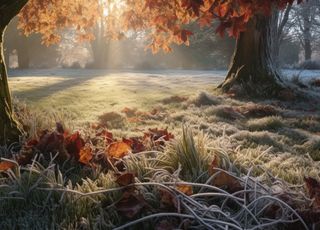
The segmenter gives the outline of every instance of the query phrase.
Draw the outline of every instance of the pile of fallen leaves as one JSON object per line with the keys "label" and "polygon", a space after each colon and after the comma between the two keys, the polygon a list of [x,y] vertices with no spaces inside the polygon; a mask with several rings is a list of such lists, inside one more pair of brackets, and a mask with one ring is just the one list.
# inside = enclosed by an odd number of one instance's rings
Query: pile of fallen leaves
{"label": "pile of fallen leaves", "polygon": [[[135,171],[126,171],[121,160],[134,154],[150,150],[161,150],[174,136],[166,129],[149,129],[140,136],[125,138],[115,138],[113,133],[104,127],[96,126],[94,134],[86,136],[79,131],[70,134],[59,122],[54,130],[43,130],[38,139],[28,140],[23,146],[19,153],[13,155],[11,159],[2,159],[0,163],[0,171],[10,170],[19,165],[30,165],[36,154],[50,155],[57,154],[57,163],[70,160],[75,164],[93,168],[100,166],[106,167],[107,170],[113,170],[120,197],[113,205],[108,207],[114,209],[123,220],[121,229],[132,227],[137,224],[155,220],[155,229],[187,229],[197,227],[204,229],[265,229],[281,226],[285,229],[320,229],[320,182],[313,178],[305,178],[306,195],[300,190],[291,189],[287,184],[273,177],[268,182],[259,180],[251,175],[249,169],[247,175],[236,175],[223,168],[223,159],[217,155],[212,162],[208,162],[207,170],[209,177],[208,181],[204,184],[181,180],[177,172],[172,173],[161,168],[155,169],[153,174],[143,182],[139,181]],[[159,205],[155,206],[144,192],[149,189]],[[108,193],[110,190],[94,192],[96,193]],[[80,194],[87,197],[89,194]],[[71,192],[66,190],[60,192]],[[256,113],[260,114],[260,110]]]}
{"label": "pile of fallen leaves", "polygon": [[103,165],[114,164],[119,160],[132,153],[133,154],[148,150],[154,150],[161,149],[165,144],[165,142],[174,138],[173,134],[169,133],[167,129],[157,129],[159,128],[150,129],[141,136],[117,139],[109,130],[102,126],[94,126],[94,136],[88,136],[82,135],[80,130],[70,134],[69,131],[65,130],[61,123],[57,123],[55,130],[51,131],[47,130],[42,131],[38,139],[29,140],[24,143],[20,151],[12,156],[12,159],[2,160],[0,162],[0,171],[6,171],[13,168],[18,165],[25,165],[30,164],[37,153],[43,154],[45,156],[50,157],[53,155],[57,155],[56,160],[61,163],[67,160],[71,160],[75,163],[95,168],[98,165]]}

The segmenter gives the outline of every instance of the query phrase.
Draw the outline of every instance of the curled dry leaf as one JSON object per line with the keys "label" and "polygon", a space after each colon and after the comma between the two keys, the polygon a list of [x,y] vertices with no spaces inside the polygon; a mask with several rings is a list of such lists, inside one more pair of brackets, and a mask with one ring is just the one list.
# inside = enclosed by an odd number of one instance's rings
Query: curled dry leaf
{"label": "curled dry leaf", "polygon": [[6,171],[10,169],[12,169],[17,165],[12,162],[7,161],[3,161],[1,162],[0,163],[0,171]]}
{"label": "curled dry leaf", "polygon": [[188,196],[194,195],[193,194],[193,189],[191,185],[177,185],[176,188],[178,190]]}
{"label": "curled dry leaf", "polygon": [[50,132],[47,130],[45,130],[41,136],[38,143],[35,147],[37,149],[42,153],[59,153],[59,158],[61,159],[63,158],[64,160],[68,158],[68,156],[65,152],[64,147],[64,135],[60,133],[57,131]]}
{"label": "curled dry leaf", "polygon": [[144,196],[132,194],[129,196],[125,196],[115,205],[116,209],[121,215],[126,217],[129,219],[131,219],[138,215],[146,205],[146,203],[143,197]]}
{"label": "curled dry leaf", "polygon": [[81,149],[85,146],[85,142],[82,138],[79,132],[76,132],[70,136],[66,138],[65,143],[65,147],[67,151],[70,155],[75,157],[76,160],[79,160],[80,158],[80,153]]}
{"label": "curled dry leaf", "polygon": [[212,162],[209,168],[209,174],[212,175],[216,174],[216,175],[211,182],[213,186],[219,187],[220,188],[224,188],[231,193],[243,190],[243,186],[241,186],[240,182],[234,177],[223,171],[221,171],[217,168],[219,168],[219,158],[216,156]]}
{"label": "curled dry leaf", "polygon": [[145,133],[144,137],[145,141],[146,139],[150,139],[153,142],[157,144],[155,145],[163,145],[166,143],[163,141],[168,141],[172,139],[174,139],[174,135],[171,133],[169,133],[167,129],[161,129],[155,128],[153,129],[149,129],[149,131]]}
{"label": "curled dry leaf", "polygon": [[118,141],[120,142],[115,142],[109,145],[107,149],[106,150],[106,156],[112,158],[122,158],[132,152],[131,146],[126,143],[122,141]]}
{"label": "curled dry leaf", "polygon": [[178,207],[178,202],[176,197],[175,194],[172,193],[166,189],[162,188],[159,189],[160,201],[162,208],[173,208],[177,209]]}
{"label": "curled dry leaf", "polygon": [[124,173],[117,177],[116,182],[118,184],[121,186],[125,186],[135,183],[135,175],[132,173]]}
{"label": "curled dry leaf", "polygon": [[91,160],[93,159],[93,155],[92,148],[88,145],[87,145],[82,148],[81,149],[79,155],[80,155],[79,162],[86,165],[90,165]]}
{"label": "curled dry leaf", "polygon": [[143,143],[142,138],[137,137],[133,137],[128,139],[124,138],[123,137],[123,142],[127,143],[131,148],[132,149],[132,153],[138,153],[144,151],[145,151],[145,147]]}

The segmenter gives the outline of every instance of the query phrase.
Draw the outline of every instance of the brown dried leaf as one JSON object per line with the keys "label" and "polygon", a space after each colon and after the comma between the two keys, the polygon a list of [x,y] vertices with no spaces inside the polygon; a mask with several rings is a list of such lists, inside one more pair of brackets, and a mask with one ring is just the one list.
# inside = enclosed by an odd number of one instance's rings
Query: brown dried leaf
{"label": "brown dried leaf", "polygon": [[135,175],[132,173],[123,173],[125,174],[121,174],[116,180],[116,183],[120,185],[121,186],[125,186],[135,183]]}
{"label": "brown dried leaf", "polygon": [[320,182],[315,179],[311,177],[305,177],[304,179],[306,187],[308,191],[310,198],[314,199],[314,206],[318,208],[320,208]]}
{"label": "brown dried leaf", "polygon": [[142,211],[142,210],[146,205],[146,203],[142,195],[132,195],[132,193],[129,197],[125,196],[115,205],[117,211],[123,216],[127,217],[128,219],[132,219]]}

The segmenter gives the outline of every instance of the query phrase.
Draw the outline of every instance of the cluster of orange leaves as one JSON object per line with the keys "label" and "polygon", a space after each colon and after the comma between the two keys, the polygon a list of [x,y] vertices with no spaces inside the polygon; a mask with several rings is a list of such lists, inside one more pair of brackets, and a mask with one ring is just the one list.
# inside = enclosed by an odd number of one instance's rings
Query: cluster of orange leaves
{"label": "cluster of orange leaves", "polygon": [[[0,161],[0,171],[6,171],[13,168],[18,165],[26,165],[31,163],[35,153],[41,153],[47,155],[51,153],[54,154],[58,153],[57,160],[62,162],[68,159],[73,159],[80,164],[92,167],[105,162],[114,163],[132,153],[138,153],[150,149],[156,149],[164,145],[166,141],[173,139],[175,137],[165,129],[150,129],[145,132],[143,136],[118,139],[114,138],[113,134],[105,128],[97,127],[94,137],[83,137],[79,131],[72,134],[65,130],[61,124],[57,122],[57,126],[54,131],[44,130],[38,139],[34,139],[30,140],[24,144],[19,154],[9,161],[5,160]],[[102,158],[104,162],[101,162],[101,158],[94,157],[101,151],[104,153]],[[102,142],[102,149],[94,145],[98,141]]]}
{"label": "cluster of orange leaves", "polygon": [[[105,35],[120,39],[126,31],[142,31],[148,35],[151,41],[149,47],[154,53],[161,49],[167,52],[171,51],[170,45],[173,43],[180,44],[189,44],[189,38],[193,33],[186,28],[191,22],[197,22],[201,27],[211,26],[214,19],[220,23],[216,31],[222,35],[227,31],[230,36],[237,36],[246,29],[247,24],[251,18],[257,15],[270,15],[273,8],[283,9],[286,5],[295,3],[295,0],[181,0],[120,0],[116,1],[84,0],[70,1],[72,0],[29,0],[28,4],[25,6],[20,14],[20,23],[19,27],[27,34],[34,32],[42,34],[44,43],[49,44],[59,42],[61,38],[59,34],[60,30],[67,27],[76,29],[81,40],[90,40],[95,39],[91,29],[98,24],[104,25],[106,33]],[[296,2],[300,3],[304,0],[297,0]]]}

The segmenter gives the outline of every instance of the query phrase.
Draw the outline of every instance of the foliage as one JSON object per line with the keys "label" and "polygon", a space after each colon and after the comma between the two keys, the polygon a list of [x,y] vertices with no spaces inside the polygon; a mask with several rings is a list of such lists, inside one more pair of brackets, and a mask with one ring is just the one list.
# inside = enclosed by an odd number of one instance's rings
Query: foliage
{"label": "foliage", "polygon": [[[183,44],[181,43],[189,44],[189,38],[193,33],[185,28],[185,26],[195,21],[202,27],[207,26],[211,26],[213,20],[218,20],[220,24],[215,31],[222,35],[226,30],[232,36],[238,36],[240,32],[244,31],[249,20],[257,14],[270,15],[274,6],[281,9],[288,4],[293,4],[294,0],[251,1],[233,0],[224,1],[216,0],[184,0],[170,1],[140,0],[136,1],[128,0],[102,2],[97,0],[83,1],[64,2],[49,0],[44,1],[36,0],[30,0],[20,14],[20,27],[27,34],[34,32],[43,34],[43,41],[47,44],[59,42],[60,38],[57,32],[62,28],[67,27],[73,27],[77,29],[80,39],[94,40],[92,28],[101,18],[105,21],[105,30],[109,32],[108,36],[116,38],[121,38],[124,34],[122,32],[132,30],[149,31],[151,43],[149,47],[155,52],[161,49],[168,52],[171,51],[170,43]],[[302,0],[296,1],[301,4]]]}

